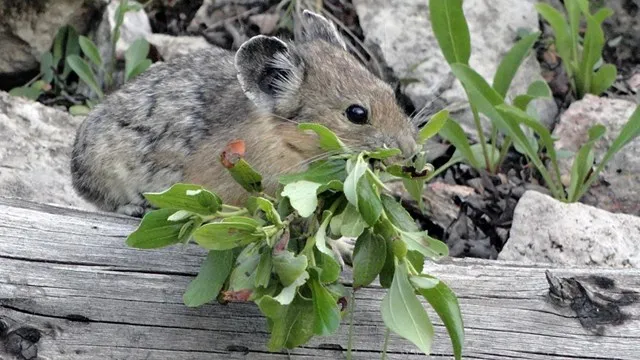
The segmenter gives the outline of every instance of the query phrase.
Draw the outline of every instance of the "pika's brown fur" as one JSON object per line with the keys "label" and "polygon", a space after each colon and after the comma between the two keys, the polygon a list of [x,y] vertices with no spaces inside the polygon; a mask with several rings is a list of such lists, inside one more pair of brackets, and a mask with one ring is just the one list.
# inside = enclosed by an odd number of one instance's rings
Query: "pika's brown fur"
{"label": "pika's brown fur", "polygon": [[[90,114],[78,130],[71,161],[73,184],[80,194],[103,209],[133,215],[141,215],[148,206],[141,193],[164,190],[176,182],[196,183],[215,191],[228,203],[239,204],[246,198],[246,193],[231,177],[219,162],[219,156],[228,142],[239,138],[246,142],[246,158],[263,176],[266,190],[273,193],[278,185],[277,177],[283,173],[302,170],[310,158],[323,154],[314,136],[302,133],[296,126],[302,122],[320,123],[331,129],[349,146],[355,149],[374,149],[384,145],[400,148],[407,157],[416,151],[415,129],[396,102],[392,88],[374,76],[346,51],[346,47],[334,25],[322,17],[306,11],[303,17],[305,32],[302,41],[288,44],[274,37],[258,36],[249,40],[234,54],[228,51],[207,49],[169,63],[156,65],[120,90],[109,96]],[[367,109],[368,117],[365,125],[350,122],[345,112],[353,103]]]}

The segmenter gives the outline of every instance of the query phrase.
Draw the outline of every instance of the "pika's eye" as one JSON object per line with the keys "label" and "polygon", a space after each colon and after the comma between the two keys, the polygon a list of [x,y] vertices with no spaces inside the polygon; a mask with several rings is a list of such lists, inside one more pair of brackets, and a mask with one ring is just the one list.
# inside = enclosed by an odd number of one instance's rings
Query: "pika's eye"
{"label": "pika's eye", "polygon": [[368,117],[368,112],[363,106],[354,104],[349,106],[346,110],[346,115],[348,120],[353,123],[358,124],[363,124],[367,123]]}

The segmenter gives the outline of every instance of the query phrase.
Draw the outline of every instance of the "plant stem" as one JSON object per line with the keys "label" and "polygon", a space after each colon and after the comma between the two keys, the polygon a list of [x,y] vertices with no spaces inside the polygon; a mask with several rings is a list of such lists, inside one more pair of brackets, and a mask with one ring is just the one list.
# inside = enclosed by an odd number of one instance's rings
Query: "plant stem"
{"label": "plant stem", "polygon": [[347,360],[352,360],[353,336],[354,313],[355,311],[355,289],[352,288],[351,297],[350,295],[349,311],[350,315],[349,322],[348,338],[347,349]]}
{"label": "plant stem", "polygon": [[496,170],[502,167],[502,164],[505,159],[509,149],[512,143],[512,141],[511,137],[505,137],[505,140],[501,148],[498,160],[496,166]]}
{"label": "plant stem", "polygon": [[261,194],[260,192],[260,196],[261,196],[272,202],[276,202],[277,200],[276,198],[266,193],[262,192]]}
{"label": "plant stem", "polygon": [[486,139],[484,135],[480,118],[477,110],[475,106],[471,105],[471,109],[473,114],[474,121],[483,152],[483,155],[485,159],[485,163],[486,169],[490,171],[490,160],[486,144]]}
{"label": "plant stem", "polygon": [[[491,140],[491,146],[492,144],[491,151],[491,158],[489,159],[494,159],[495,155],[495,152],[497,148],[497,142],[498,132],[496,127],[492,125]],[[495,174],[497,173],[499,161],[494,164],[493,162],[491,165],[490,173]]]}
{"label": "plant stem", "polygon": [[206,216],[202,216],[203,222],[207,222],[213,220],[221,218],[226,218],[234,216],[241,216],[249,214],[249,210],[242,208],[237,208],[239,209],[235,211],[225,212],[221,212],[219,211],[211,215]]}
{"label": "plant stem", "polygon": [[243,209],[239,207],[226,204],[222,204],[222,209],[232,211],[238,211]]}
{"label": "plant stem", "polygon": [[441,166],[433,172],[426,177],[425,180],[427,182],[434,178],[434,177],[438,175],[449,168],[450,167],[460,161],[453,158],[446,163]]}
{"label": "plant stem", "polygon": [[381,359],[384,360],[386,359],[386,356],[389,338],[390,336],[390,330],[387,326],[386,328],[384,340]]}
{"label": "plant stem", "polygon": [[218,217],[223,218],[225,218],[235,216],[240,216],[249,214],[249,211],[246,209],[240,209],[240,210],[228,212],[219,212],[217,213]]}

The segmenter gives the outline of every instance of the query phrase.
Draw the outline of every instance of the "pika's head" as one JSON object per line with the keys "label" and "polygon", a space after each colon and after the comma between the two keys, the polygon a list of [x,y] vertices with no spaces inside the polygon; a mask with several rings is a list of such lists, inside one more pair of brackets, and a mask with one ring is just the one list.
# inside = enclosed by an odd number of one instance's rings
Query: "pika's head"
{"label": "pika's head", "polygon": [[321,16],[305,10],[302,17],[304,31],[302,38],[293,43],[287,43],[275,37],[257,36],[244,43],[237,52],[235,62],[239,81],[247,97],[253,101],[259,111],[282,121],[279,125],[289,147],[307,156],[317,154],[318,147],[296,129],[296,124],[304,122],[320,123],[333,131],[351,148],[357,150],[370,150],[384,147],[396,147],[402,151],[405,158],[412,156],[418,149],[415,141],[416,129],[397,103],[393,89],[371,73],[347,51],[346,45],[333,23]]}

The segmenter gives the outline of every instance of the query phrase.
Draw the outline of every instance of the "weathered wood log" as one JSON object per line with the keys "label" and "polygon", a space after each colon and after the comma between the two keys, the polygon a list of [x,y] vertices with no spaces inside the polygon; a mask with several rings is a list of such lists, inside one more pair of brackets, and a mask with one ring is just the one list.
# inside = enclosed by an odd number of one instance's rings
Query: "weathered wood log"
{"label": "weathered wood log", "polygon": [[[213,304],[189,309],[182,302],[183,291],[199,269],[204,252],[196,247],[178,247],[149,251],[132,250],[124,244],[125,238],[138,225],[135,219],[104,213],[93,213],[8,199],[0,199],[0,360],[17,358],[62,360],[71,359],[267,359],[346,358],[348,320],[335,336],[314,339],[310,344],[286,353],[269,353],[266,348],[268,337],[266,322],[254,305],[249,303]],[[449,284],[460,299],[466,330],[464,359],[640,359],[640,269],[571,268],[473,260],[449,260],[438,264],[428,264],[426,270]],[[353,329],[354,359],[380,359],[385,330],[378,307],[386,290],[373,286],[358,291]],[[445,330],[435,313],[429,310],[436,329],[432,358],[452,359],[452,350]],[[424,359],[413,345],[392,335],[388,347],[388,359]]]}

